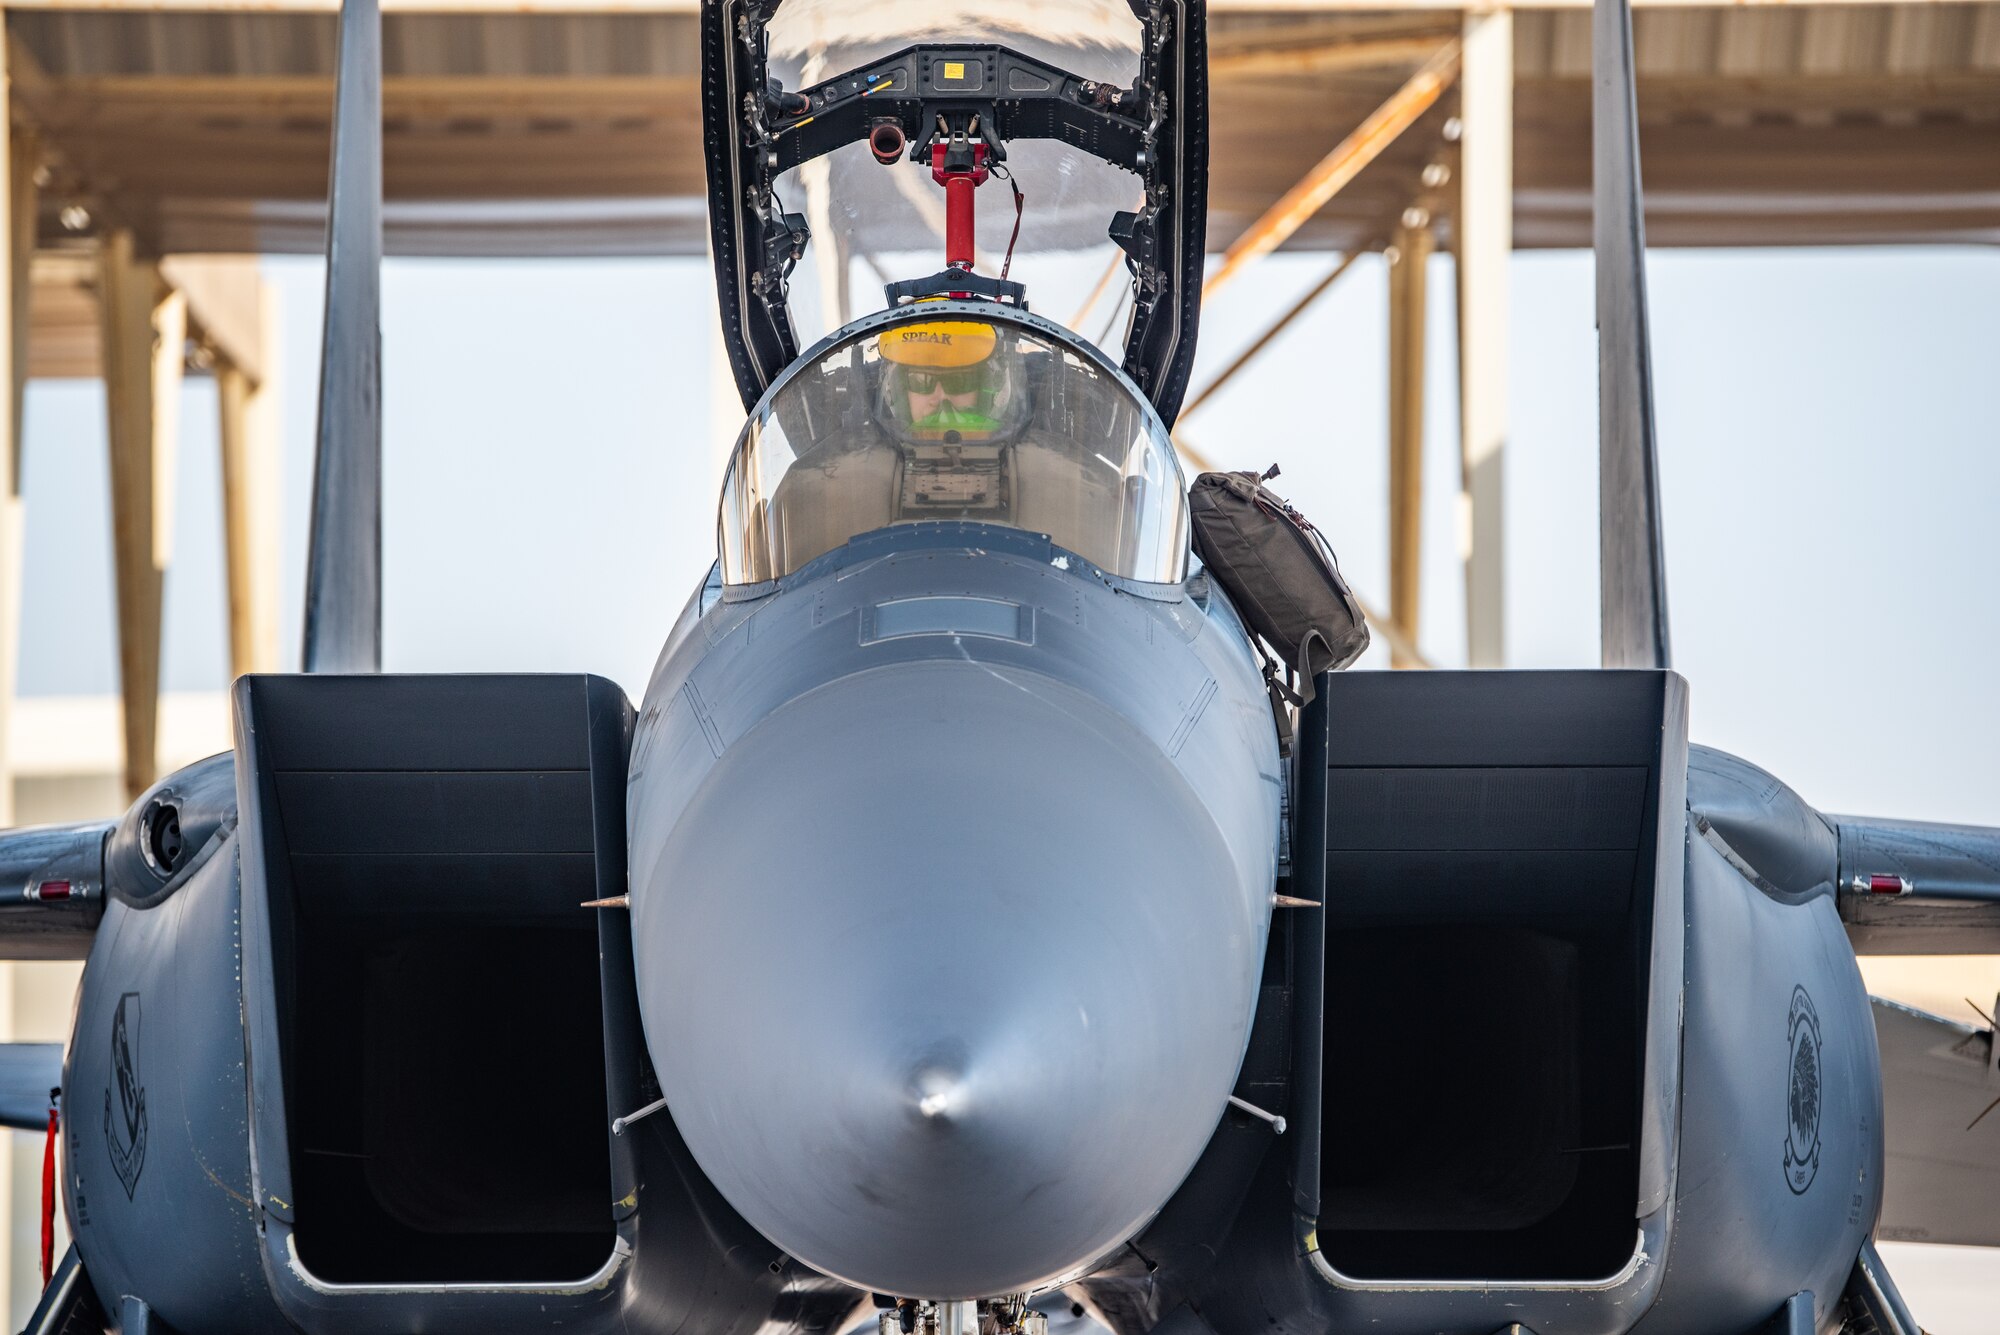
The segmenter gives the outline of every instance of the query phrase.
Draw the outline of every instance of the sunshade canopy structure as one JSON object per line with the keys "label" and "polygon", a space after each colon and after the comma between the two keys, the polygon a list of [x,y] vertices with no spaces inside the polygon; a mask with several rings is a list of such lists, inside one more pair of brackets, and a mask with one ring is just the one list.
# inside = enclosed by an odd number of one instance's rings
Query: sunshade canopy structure
{"label": "sunshade canopy structure", "polygon": [[[1794,3],[1706,6],[1640,1],[1635,25],[1650,243],[1664,246],[2000,241],[2000,3]],[[392,3],[384,19],[387,246],[390,254],[700,254],[705,246],[695,11],[689,0]],[[76,203],[134,230],[142,253],[319,251],[336,33],[328,0],[212,0],[212,4],[56,2],[6,9],[15,121],[36,127],[54,164],[43,198],[42,240],[61,240],[60,210]],[[1210,244],[1224,247],[1462,29],[1457,7],[1332,1],[1224,3],[1210,6],[1213,125]],[[1589,244],[1589,10],[1546,3],[1519,8],[1513,25],[1514,243],[1525,248]],[[1287,244],[1340,251],[1377,238],[1417,193],[1458,97],[1450,89]]]}

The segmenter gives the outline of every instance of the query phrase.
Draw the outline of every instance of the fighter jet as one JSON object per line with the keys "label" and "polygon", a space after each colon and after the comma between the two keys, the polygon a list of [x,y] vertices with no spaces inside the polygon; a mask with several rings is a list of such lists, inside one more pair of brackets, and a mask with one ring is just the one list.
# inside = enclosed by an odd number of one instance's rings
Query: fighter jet
{"label": "fighter jet", "polygon": [[[640,1331],[1028,1335],[1089,1321],[1121,1335],[1918,1333],[1873,1247],[1879,1234],[2000,1243],[2000,1117],[1979,1118],[1996,1085],[1993,1034],[1868,1002],[1854,952],[2000,949],[2000,832],[1822,815],[1749,762],[1687,744],[1688,683],[1670,669],[1647,345],[1629,11],[1597,0],[1596,158],[1604,500],[1605,671],[1322,674],[1288,751],[1228,574],[1191,556],[1186,486],[1169,435],[1193,356],[1204,248],[1205,20],[1199,0],[1133,0],[1128,75],[1069,69],[1006,32],[970,31],[823,58],[806,84],[772,71],[776,0],[710,0],[701,11],[711,224],[726,346],[749,415],[720,498],[717,563],[695,587],[637,708],[601,677],[379,674],[379,18],[373,0],[344,6],[304,671],[235,683],[235,749],[166,778],[115,822],[0,833],[6,954],[88,958],[70,1044],[5,1054],[8,1124],[60,1119],[59,1199],[73,1234],[31,1332]],[[1133,311],[1119,356],[1034,312],[1024,283],[980,271],[972,213],[1041,144],[1124,173],[1137,204],[1099,222],[1124,251]],[[891,282],[882,308],[801,348],[789,288],[814,224],[780,200],[782,175],[839,155],[942,218],[944,268]]]}

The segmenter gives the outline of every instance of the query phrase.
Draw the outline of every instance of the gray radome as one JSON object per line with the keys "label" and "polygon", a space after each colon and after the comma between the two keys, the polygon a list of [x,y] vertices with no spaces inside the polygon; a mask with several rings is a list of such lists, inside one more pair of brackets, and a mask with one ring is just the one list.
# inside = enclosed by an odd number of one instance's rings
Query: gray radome
{"label": "gray radome", "polygon": [[1219,1120],[1243,1053],[1268,913],[1268,891],[1242,886],[1219,826],[1161,750],[1103,702],[1033,673],[952,659],[882,667],[840,679],[782,706],[727,749],[663,841],[634,807],[634,848],[663,848],[633,888],[637,969],[648,1040],[673,1116],[698,1162],[728,1200],[779,1247],[811,1266],[866,1289],[905,1296],[960,1299],[1034,1289],[1061,1277],[1133,1236],[1184,1178]]}

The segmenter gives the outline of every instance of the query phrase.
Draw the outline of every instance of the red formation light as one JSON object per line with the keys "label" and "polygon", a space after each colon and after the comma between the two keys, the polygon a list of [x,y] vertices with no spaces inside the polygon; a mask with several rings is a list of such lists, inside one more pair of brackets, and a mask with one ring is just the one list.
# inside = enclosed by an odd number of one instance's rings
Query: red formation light
{"label": "red formation light", "polygon": [[38,898],[43,901],[57,901],[69,899],[72,893],[72,886],[69,880],[49,880],[41,883],[37,889]]}
{"label": "red formation light", "polygon": [[1870,874],[1867,879],[1868,893],[1880,895],[1902,895],[1908,893],[1912,887],[1909,881],[1899,875],[1889,874]]}

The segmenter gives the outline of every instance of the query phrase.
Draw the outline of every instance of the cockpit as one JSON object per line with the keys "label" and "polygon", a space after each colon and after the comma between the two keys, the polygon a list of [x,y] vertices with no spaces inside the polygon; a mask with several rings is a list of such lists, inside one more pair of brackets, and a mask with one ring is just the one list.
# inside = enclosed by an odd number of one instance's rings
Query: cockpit
{"label": "cockpit", "polygon": [[766,394],[738,441],[725,481],[718,527],[723,582],[742,585],[781,578],[855,537],[900,524],[940,521],[994,524],[1036,532],[1115,577],[1168,584],[1184,578],[1188,544],[1187,500],[1171,440],[1151,404],[1093,347],[1068,343],[1054,327],[993,306],[956,303],[926,303],[857,322],[800,359]]}

